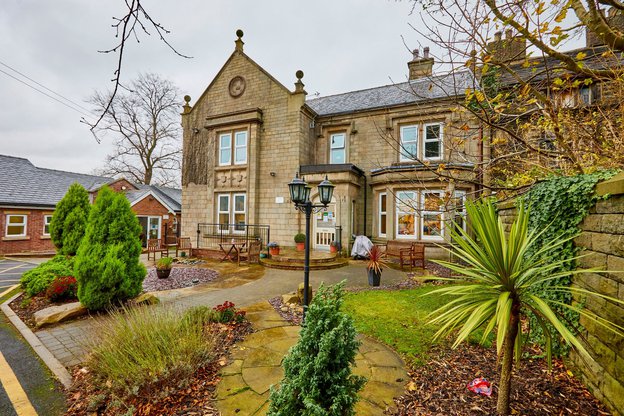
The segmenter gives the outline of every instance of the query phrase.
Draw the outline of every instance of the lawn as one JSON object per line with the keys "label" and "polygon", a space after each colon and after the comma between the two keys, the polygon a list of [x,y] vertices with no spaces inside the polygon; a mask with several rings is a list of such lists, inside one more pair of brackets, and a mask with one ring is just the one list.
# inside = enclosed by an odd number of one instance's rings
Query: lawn
{"label": "lawn", "polygon": [[426,286],[414,289],[393,291],[365,291],[347,294],[343,308],[348,314],[354,318],[357,331],[377,339],[396,350],[410,363],[416,365],[425,363],[427,359],[426,353],[434,343],[432,339],[437,327],[426,324],[428,314],[444,304],[445,300],[438,295],[422,296],[436,288],[432,286]]}

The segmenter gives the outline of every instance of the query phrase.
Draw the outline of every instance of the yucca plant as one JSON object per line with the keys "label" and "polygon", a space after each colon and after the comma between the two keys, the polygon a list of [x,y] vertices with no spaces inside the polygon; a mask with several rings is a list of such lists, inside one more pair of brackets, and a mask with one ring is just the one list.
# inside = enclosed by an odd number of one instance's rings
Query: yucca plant
{"label": "yucca plant", "polygon": [[497,406],[497,414],[508,415],[514,353],[518,361],[527,335],[523,333],[523,322],[527,316],[533,315],[541,327],[545,338],[547,361],[551,361],[551,340],[556,335],[587,358],[592,359],[583,345],[563,322],[553,306],[561,306],[572,309],[589,319],[619,334],[624,334],[624,329],[576,305],[570,305],[543,297],[544,291],[572,291],[584,295],[595,295],[620,303],[624,302],[576,287],[544,286],[545,282],[589,270],[556,272],[562,263],[575,261],[577,256],[548,261],[541,258],[543,253],[567,242],[570,238],[554,238],[530,255],[528,249],[539,240],[545,238],[547,229],[528,231],[529,212],[522,205],[518,207],[517,217],[507,234],[492,200],[465,204],[472,232],[466,232],[460,227],[450,227],[452,242],[450,252],[465,264],[460,264],[441,261],[436,262],[452,270],[458,277],[449,279],[453,284],[432,291],[428,294],[447,295],[450,301],[432,313],[430,322],[441,326],[434,337],[438,338],[456,332],[453,348],[457,346],[478,329],[483,329],[482,343],[486,341],[489,334],[495,331],[497,352],[502,359]]}

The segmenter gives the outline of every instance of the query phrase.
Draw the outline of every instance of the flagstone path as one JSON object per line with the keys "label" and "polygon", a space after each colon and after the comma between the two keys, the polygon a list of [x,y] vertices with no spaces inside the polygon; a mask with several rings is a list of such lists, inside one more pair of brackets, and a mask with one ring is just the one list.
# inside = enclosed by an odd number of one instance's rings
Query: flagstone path
{"label": "flagstone path", "polygon": [[[247,316],[257,331],[249,336],[233,350],[231,363],[223,369],[221,382],[217,385],[217,406],[223,416],[246,415],[250,416],[265,415],[268,409],[268,399],[270,386],[278,383],[283,376],[282,360],[290,348],[297,342],[300,327],[291,325],[282,319],[268,302],[261,302],[246,308]],[[361,345],[356,358],[355,374],[365,376],[368,380],[360,395],[360,400],[356,407],[356,415],[381,415],[386,408],[394,405],[393,398],[402,394],[408,378],[403,361],[389,348],[367,337],[360,336]]]}

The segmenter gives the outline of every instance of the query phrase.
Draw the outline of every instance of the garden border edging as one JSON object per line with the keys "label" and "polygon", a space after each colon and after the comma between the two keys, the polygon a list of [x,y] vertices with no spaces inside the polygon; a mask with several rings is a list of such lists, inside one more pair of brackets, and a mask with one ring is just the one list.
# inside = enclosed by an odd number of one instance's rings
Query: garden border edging
{"label": "garden border edging", "polygon": [[58,359],[54,357],[50,351],[43,345],[39,339],[21,320],[12,310],[9,306],[10,302],[17,298],[22,292],[19,292],[1,305],[0,308],[7,317],[33,349],[45,364],[66,389],[70,388],[72,384],[72,378],[66,368],[62,365]]}

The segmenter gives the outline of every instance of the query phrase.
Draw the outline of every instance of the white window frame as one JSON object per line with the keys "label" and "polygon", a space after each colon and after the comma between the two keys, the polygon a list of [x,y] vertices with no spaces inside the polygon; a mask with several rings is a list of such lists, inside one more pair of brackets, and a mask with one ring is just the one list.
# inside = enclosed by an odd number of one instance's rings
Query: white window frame
{"label": "white window frame", "polygon": [[[51,214],[47,214],[43,216],[43,230],[42,235],[45,236],[50,236],[50,232],[49,227],[52,219],[52,215]],[[46,232],[46,224],[48,227],[48,232]]]}
{"label": "white window frame", "polygon": [[[422,190],[421,193],[421,198],[420,200],[422,209],[418,211],[420,215],[420,238],[423,240],[436,241],[440,241],[444,240],[445,231],[444,220],[445,222],[444,207],[439,207],[439,210],[426,210],[425,200],[427,195],[432,194],[437,194],[441,201],[444,201],[444,196],[445,194],[443,190]],[[440,236],[435,236],[425,235],[424,229],[425,223],[424,219],[425,215],[437,215],[440,214]]]}
{"label": "white window frame", "polygon": [[[420,129],[418,124],[412,124],[410,125],[405,125],[400,127],[399,152],[399,158],[400,162],[412,162],[418,160],[419,145]],[[404,131],[407,129],[411,129],[415,129],[416,134],[415,139],[408,142],[404,141]],[[416,148],[412,158],[408,157],[405,153],[406,153],[405,143],[415,143]]]}
{"label": "white window frame", "polygon": [[[246,212],[247,202],[245,193],[236,193],[232,195],[231,202],[232,200],[231,208],[231,212],[232,224],[235,224],[233,232],[236,233],[245,233],[245,226],[241,230],[237,229],[236,220],[236,214],[244,214],[244,219],[243,224],[246,224],[247,213]],[[236,198],[241,196],[243,197],[243,210],[241,211],[236,210]]]}
{"label": "white window frame", "polygon": [[[330,134],[329,145],[329,164],[342,164],[347,163],[347,155],[346,151],[347,143],[347,137],[346,132],[338,132]],[[337,162],[333,160],[334,150],[342,150],[343,158],[343,162]],[[343,142],[342,146],[338,147],[333,147],[333,139],[337,136],[343,136]]]}
{"label": "white window frame", "polygon": [[[233,160],[235,165],[242,165],[247,164],[247,160],[248,138],[248,133],[245,129],[241,131],[235,131],[233,134],[234,141],[233,142],[233,156],[232,160]],[[244,160],[237,161],[237,153],[239,149],[244,149]],[[244,137],[244,145],[238,145],[237,140],[240,134]]]}
{"label": "white window frame", "polygon": [[[27,237],[27,231],[28,215],[24,214],[6,214],[5,237]],[[9,226],[15,227],[16,226],[23,226],[23,233],[19,234],[9,234],[8,230]],[[10,217],[22,217],[22,222],[18,223],[10,223]]]}
{"label": "white window frame", "polygon": [[[397,239],[418,239],[418,231],[420,228],[418,224],[419,220],[418,209],[418,191],[414,190],[400,190],[395,192],[395,234]],[[399,220],[400,214],[410,214],[414,216],[414,223],[413,227],[414,229],[414,234],[399,234]],[[405,194],[407,193],[412,193],[413,195],[411,201],[415,206],[409,208],[413,211],[400,211],[401,206],[400,199],[400,194]]]}
{"label": "white window frame", "polygon": [[[231,224],[231,208],[230,210],[231,204],[231,196],[228,192],[227,194],[217,194],[217,224],[219,224],[220,231],[227,233],[229,232],[229,224]],[[228,220],[224,228],[222,228],[222,224],[220,218],[222,214],[228,214]],[[227,210],[225,211],[221,210],[221,198],[227,198]]]}
{"label": "white window frame", "polygon": [[[219,156],[219,166],[227,166],[232,164],[232,152],[233,136],[231,132],[223,133],[219,134],[219,144],[218,148]],[[229,146],[223,146],[222,140],[225,136],[229,137],[229,142],[230,142]],[[228,149],[228,160],[223,160],[222,156],[224,150]]]}
{"label": "white window frame", "polygon": [[[423,129],[423,144],[422,148],[423,154],[423,160],[433,161],[436,160],[442,160],[444,152],[443,138],[444,134],[443,132],[444,128],[444,123],[438,122],[436,123],[428,123],[424,124]],[[439,157],[426,157],[426,143],[439,142]],[[427,136],[427,127],[431,126],[439,126],[439,137],[435,139],[429,139]]]}
{"label": "white window frame", "polygon": [[[386,192],[379,193],[378,204],[378,237],[387,237],[387,215],[388,201]],[[382,221],[386,226],[386,233],[382,233]],[[386,204],[385,210],[382,210],[382,205],[383,207],[382,200],[384,197]]]}
{"label": "white window frame", "polygon": [[[455,190],[452,195],[453,195],[453,199],[457,199],[457,198],[461,197],[463,201],[463,205],[462,205],[460,210],[457,209],[457,206],[453,206],[453,215],[455,216],[459,215],[459,216],[463,217],[462,227],[465,232],[467,229],[467,219],[466,204],[466,200],[467,192],[464,190]],[[452,218],[453,221],[456,218]]]}

